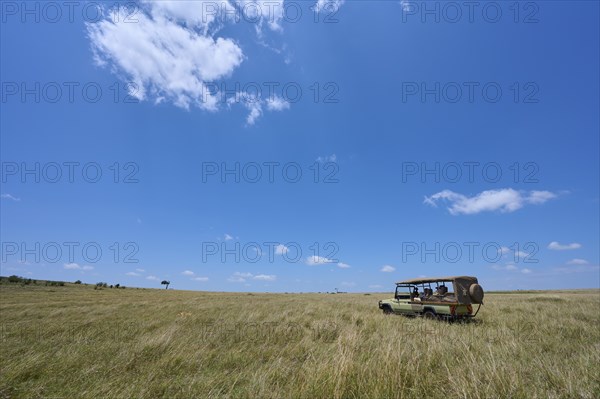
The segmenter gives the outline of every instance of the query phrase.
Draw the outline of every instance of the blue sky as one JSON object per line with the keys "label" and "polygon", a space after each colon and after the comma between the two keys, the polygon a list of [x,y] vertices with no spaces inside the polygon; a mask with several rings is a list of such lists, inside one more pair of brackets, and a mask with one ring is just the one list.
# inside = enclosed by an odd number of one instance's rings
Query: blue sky
{"label": "blue sky", "polygon": [[158,287],[164,278],[176,289],[286,292],[391,290],[397,279],[458,274],[476,275],[486,289],[546,289],[599,287],[599,7],[597,2],[522,2],[484,2],[472,11],[457,3],[379,1],[285,2],[142,1],[127,9],[117,3],[81,2],[69,9],[57,2],[53,8],[34,2],[2,2],[1,221],[2,275],[94,283],[100,281],[138,287]]}

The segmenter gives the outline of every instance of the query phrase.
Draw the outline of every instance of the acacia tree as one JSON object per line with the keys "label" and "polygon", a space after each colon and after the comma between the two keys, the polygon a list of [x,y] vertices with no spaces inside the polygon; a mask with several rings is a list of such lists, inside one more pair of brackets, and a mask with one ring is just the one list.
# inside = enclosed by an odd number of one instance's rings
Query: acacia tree
{"label": "acacia tree", "polygon": [[170,283],[170,281],[164,280],[161,283],[161,285],[165,285],[166,286],[165,289],[168,289],[168,287]]}

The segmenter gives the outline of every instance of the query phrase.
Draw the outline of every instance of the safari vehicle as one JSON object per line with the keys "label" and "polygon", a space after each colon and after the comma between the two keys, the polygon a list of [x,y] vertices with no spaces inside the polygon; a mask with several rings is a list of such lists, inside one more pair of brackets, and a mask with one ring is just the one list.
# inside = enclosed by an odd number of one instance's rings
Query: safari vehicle
{"label": "safari vehicle", "polygon": [[[466,276],[452,276],[454,277],[424,278],[407,280],[396,283],[396,288],[394,298],[379,301],[379,307],[386,314],[398,314],[408,316],[419,316],[432,319],[436,318],[454,320],[475,317],[483,303],[484,292],[476,277]],[[479,305],[477,311],[473,314],[473,304]]]}

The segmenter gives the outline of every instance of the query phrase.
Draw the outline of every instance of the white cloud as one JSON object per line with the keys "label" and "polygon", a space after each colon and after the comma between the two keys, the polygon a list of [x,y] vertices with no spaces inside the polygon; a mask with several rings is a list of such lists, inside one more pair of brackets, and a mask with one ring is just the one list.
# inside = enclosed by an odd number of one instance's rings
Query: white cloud
{"label": "white cloud", "polygon": [[206,35],[210,26],[216,22],[225,21],[227,17],[234,18],[236,10],[228,0],[220,0],[216,2],[213,0],[195,0],[191,2],[181,1],[158,1],[142,0],[143,3],[150,4],[152,13],[158,16],[164,16],[176,21],[185,23],[187,26],[200,28]]}
{"label": "white cloud", "polygon": [[496,265],[496,264],[492,266],[492,269],[502,271],[517,271],[518,269],[518,267],[511,263],[508,264],[504,266],[500,265]]}
{"label": "white cloud", "polygon": [[311,256],[307,258],[305,263],[311,266],[332,263],[333,261],[325,257],[318,256],[314,255],[316,256]]}
{"label": "white cloud", "polygon": [[89,271],[95,269],[91,266],[86,265],[82,266],[81,266],[76,263],[68,263],[64,264],[64,269],[71,270],[78,270]]}
{"label": "white cloud", "polygon": [[503,246],[498,250],[498,254],[502,256],[503,256],[511,252],[511,250],[507,247]]}
{"label": "white cloud", "polygon": [[407,12],[411,11],[412,7],[414,7],[413,5],[411,8],[411,3],[410,1],[403,0],[399,2],[401,3],[400,4],[402,8],[402,10],[405,12]]}
{"label": "white cloud", "polygon": [[319,156],[316,160],[317,162],[322,163],[332,162],[336,162],[337,158],[336,154],[332,154],[328,156]]}
{"label": "white cloud", "polygon": [[472,197],[468,197],[464,195],[448,190],[444,190],[424,199],[424,203],[436,207],[438,201],[447,201],[450,205],[448,209],[452,215],[467,214],[475,214],[487,211],[499,211],[503,213],[508,213],[513,212],[521,208],[527,204],[532,204],[536,205],[541,204],[551,199],[556,198],[556,194],[546,191],[531,191],[527,193],[508,188],[507,189],[491,190],[484,191]]}
{"label": "white cloud", "polygon": [[382,286],[377,284],[372,284],[374,285],[370,285],[367,287],[373,289],[382,288]]}
{"label": "white cloud", "polygon": [[256,33],[260,38],[262,35],[262,26],[266,23],[269,28],[274,31],[282,31],[281,21],[284,17],[284,0],[236,0],[234,3],[240,7],[245,16],[244,20],[251,22],[256,24]]}
{"label": "white cloud", "polygon": [[[127,22],[128,11],[120,7],[118,15],[92,23],[86,24],[95,59],[99,65],[108,66],[127,80],[135,84],[129,94],[140,100],[150,99],[159,102],[165,99],[180,107],[187,109],[193,105],[203,109],[213,111],[217,110],[217,95],[209,92],[206,83],[230,76],[242,62],[244,58],[242,50],[232,39],[214,38],[195,30],[195,26],[181,25],[169,14],[165,14],[166,10],[180,9],[183,5],[169,5],[151,2],[148,10],[140,9],[135,16],[137,23]],[[186,5],[188,14],[194,5]]]}
{"label": "white cloud", "polygon": [[280,244],[275,247],[275,254],[278,255],[283,255],[288,253],[289,249],[285,245],[281,244]]}
{"label": "white cloud", "polygon": [[137,268],[136,271],[141,273],[145,272],[145,269]]}
{"label": "white cloud", "polygon": [[267,109],[270,111],[280,111],[291,108],[290,107],[290,103],[282,98],[276,95],[271,98],[268,98],[266,101]]}
{"label": "white cloud", "polygon": [[245,273],[235,272],[226,280],[233,283],[244,283],[248,280],[267,281],[273,281],[277,280],[277,276],[273,274],[259,274],[255,275],[251,273]]}
{"label": "white cloud", "polygon": [[226,241],[233,240],[233,236],[230,235],[226,233],[225,235],[224,233],[224,238]]}
{"label": "white cloud", "polygon": [[195,273],[194,272],[189,270],[185,270],[185,271],[181,273],[182,275],[189,276],[193,276]]}
{"label": "white cloud", "polygon": [[340,262],[336,265],[340,268],[351,268],[351,266],[345,263],[341,262]]}
{"label": "white cloud", "polygon": [[578,249],[582,247],[580,243],[561,244],[558,242],[554,241],[549,244],[547,248],[551,250],[573,250]]}
{"label": "white cloud", "polygon": [[86,25],[96,64],[106,67],[127,83],[129,95],[141,101],[146,100],[157,103],[168,102],[187,110],[194,107],[213,112],[241,102],[250,111],[245,121],[248,126],[254,125],[263,113],[263,105],[269,111],[280,111],[291,108],[289,102],[276,95],[266,100],[261,98],[252,99],[252,95],[244,92],[238,92],[232,97],[220,80],[228,78],[238,69],[246,58],[239,44],[233,39],[216,36],[224,24],[242,21],[256,24],[256,33],[261,37],[263,24],[268,25],[271,30],[281,30],[281,22],[284,16],[284,0],[240,0],[233,2],[226,0],[215,2],[211,0],[187,1],[155,1],[143,0],[136,9],[135,17],[130,16],[125,6],[115,13],[104,12],[107,17]]}
{"label": "white cloud", "polygon": [[515,251],[514,254],[515,258],[518,259],[524,259],[531,255],[530,254],[523,251]]}
{"label": "white cloud", "polygon": [[520,271],[525,274],[529,274],[533,272],[529,269],[525,268]]}
{"label": "white cloud", "polygon": [[253,277],[253,273],[247,273],[235,272],[233,275],[228,278],[229,283],[230,282],[234,282],[239,283],[246,282],[246,280]]}
{"label": "white cloud", "polygon": [[22,199],[13,196],[13,195],[7,193],[5,194],[1,194],[0,197],[2,199],[7,199],[12,200],[18,202]]}
{"label": "white cloud", "polygon": [[568,265],[586,265],[590,263],[587,260],[579,258],[575,258],[567,262]]}
{"label": "white cloud", "polygon": [[529,195],[526,199],[526,201],[530,203],[535,205],[538,204],[542,204],[546,202],[551,199],[553,199],[557,197],[557,195],[548,191],[531,191]]}
{"label": "white cloud", "polygon": [[158,277],[151,275],[149,276],[147,276],[146,279],[154,281],[158,281],[159,279]]}
{"label": "white cloud", "polygon": [[315,12],[319,12],[323,11],[329,14],[332,14],[338,11],[340,7],[344,4],[345,0],[319,0],[315,3],[314,8]]}
{"label": "white cloud", "polygon": [[126,275],[129,276],[140,276],[140,274],[135,272],[127,272]]}
{"label": "white cloud", "polygon": [[276,275],[272,275],[262,274],[255,275],[251,273],[246,273],[236,272],[228,278],[228,282],[243,283],[250,279],[260,281],[276,281]]}
{"label": "white cloud", "polygon": [[262,108],[261,100],[256,97],[246,97],[246,100],[244,102],[244,106],[250,111],[246,119],[246,124],[250,126],[254,125],[263,113]]}
{"label": "white cloud", "polygon": [[274,275],[270,275],[260,274],[253,277],[254,280],[267,281],[274,281],[276,280],[276,276]]}
{"label": "white cloud", "polygon": [[196,277],[192,278],[192,280],[201,282],[205,282],[209,280],[209,278],[207,277]]}
{"label": "white cloud", "polygon": [[394,272],[396,270],[395,267],[394,267],[390,265],[385,265],[379,270],[382,272],[388,272],[386,273]]}

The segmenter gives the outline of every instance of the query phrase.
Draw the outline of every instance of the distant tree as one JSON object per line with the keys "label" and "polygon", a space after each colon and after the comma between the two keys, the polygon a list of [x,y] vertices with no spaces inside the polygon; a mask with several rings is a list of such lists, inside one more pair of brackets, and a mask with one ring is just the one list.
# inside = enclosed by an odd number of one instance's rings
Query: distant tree
{"label": "distant tree", "polygon": [[82,284],[81,280],[77,280],[73,283],[76,284]]}
{"label": "distant tree", "polygon": [[166,286],[165,289],[168,289],[168,287],[170,283],[170,281],[164,280],[161,283],[161,285],[165,285]]}
{"label": "distant tree", "polygon": [[112,289],[113,287],[113,285],[111,285],[108,287]]}
{"label": "distant tree", "polygon": [[22,279],[21,277],[14,275],[12,275],[8,277],[8,282],[11,283],[17,283],[21,281]]}
{"label": "distant tree", "polygon": [[113,287],[118,288],[120,287],[120,284],[114,284],[116,285]]}

